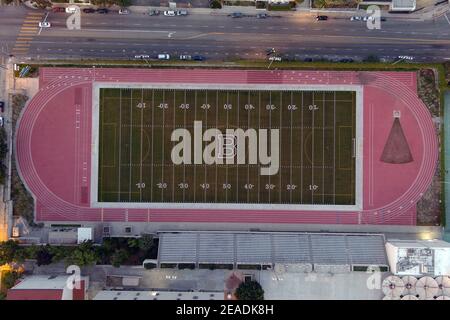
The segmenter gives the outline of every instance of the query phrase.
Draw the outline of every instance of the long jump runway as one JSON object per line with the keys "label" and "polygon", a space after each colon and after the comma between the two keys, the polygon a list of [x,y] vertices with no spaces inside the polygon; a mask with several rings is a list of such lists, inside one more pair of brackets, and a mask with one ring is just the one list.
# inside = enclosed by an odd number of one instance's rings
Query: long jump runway
{"label": "long jump runway", "polygon": [[[438,152],[436,132],[429,112],[417,96],[415,72],[351,72],[305,71],[210,70],[186,69],[170,70],[77,68],[40,68],[40,90],[22,112],[17,129],[15,143],[16,157],[20,175],[35,198],[36,221],[206,222],[354,224],[387,224],[416,225],[416,204],[429,187],[437,164]],[[362,176],[359,209],[348,209],[289,207],[296,193],[280,189],[292,185],[292,167],[290,150],[281,167],[287,175],[260,185],[278,188],[276,200],[272,199],[269,191],[267,200],[258,207],[226,207],[214,206],[214,196],[208,194],[203,182],[202,199],[209,199],[213,206],[199,207],[189,205],[178,207],[148,205],[146,201],[136,206],[136,198],[129,196],[126,201],[115,201],[114,206],[95,198],[98,185],[93,184],[99,173],[93,160],[99,146],[95,134],[101,125],[94,116],[95,94],[93,90],[99,83],[114,87],[135,88],[136,84],[182,89],[189,85],[211,85],[220,87],[259,86],[299,88],[312,87],[316,90],[330,86],[361,87],[361,126],[355,137],[360,155]],[[213,181],[211,190],[224,186],[224,192],[236,193],[235,203],[257,202],[258,193],[248,190],[249,184],[260,186],[256,179],[256,169],[250,174],[246,165],[246,175],[231,168],[218,174],[225,180]],[[177,202],[182,202],[190,193],[183,189],[180,194],[176,187],[185,188],[199,184],[193,179],[198,173],[191,173],[189,182],[174,180],[187,170],[171,167],[168,181],[157,181],[168,185],[171,195],[166,202],[170,203],[177,191]],[[304,123],[297,124],[277,113],[277,126],[287,130],[280,133],[285,140],[294,128],[306,127]],[[145,151],[136,148],[134,153],[128,152],[127,170],[140,159],[151,159],[138,154]],[[322,204],[336,204],[336,195],[327,198],[317,190],[321,197],[311,198],[310,204],[321,200]],[[240,124],[258,120],[237,112],[235,120]],[[112,137],[117,137],[114,114],[106,128]],[[126,186],[143,186],[140,175],[138,183],[126,175]],[[245,197],[235,191],[231,185],[247,186]],[[109,139],[112,151],[125,144],[116,139]],[[166,126],[160,114],[156,114],[153,125]],[[334,181],[322,173],[323,189]],[[298,182],[299,188],[315,188],[316,184]],[[171,129],[186,122],[181,117],[179,121],[171,120]],[[333,132],[327,138],[323,130],[322,141],[338,136]],[[208,168],[203,170],[199,179],[204,182]],[[229,170],[238,177],[228,181]],[[107,158],[106,165],[115,164],[115,159]],[[115,181],[112,185],[122,194],[119,184]],[[172,119],[179,117],[172,112],[167,114]],[[330,152],[327,157],[331,160],[337,156]],[[143,126],[140,122],[131,123],[127,129],[134,125]],[[145,184],[156,188],[153,180]],[[308,127],[316,128],[309,118]],[[321,119],[323,125],[327,119],[325,114]],[[295,144],[285,144],[283,150]],[[326,142],[319,147],[325,151]],[[219,123],[224,129],[228,123]],[[326,168],[322,161],[320,171]],[[149,168],[158,164],[149,162]],[[146,147],[157,146],[156,142]],[[161,161],[160,167],[168,164]],[[131,189],[125,191],[131,196]],[[226,101],[219,106],[230,104]],[[176,92],[171,97],[177,99]],[[153,154],[162,155],[153,150]],[[164,129],[166,135],[171,133]]]}

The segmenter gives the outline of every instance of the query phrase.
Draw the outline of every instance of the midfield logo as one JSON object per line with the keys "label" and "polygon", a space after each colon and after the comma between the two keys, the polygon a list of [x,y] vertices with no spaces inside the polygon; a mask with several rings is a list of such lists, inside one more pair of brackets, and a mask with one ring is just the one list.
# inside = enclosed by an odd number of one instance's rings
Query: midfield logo
{"label": "midfield logo", "polygon": [[[173,148],[171,152],[171,158],[173,163],[177,165],[186,164],[206,164],[210,165],[219,164],[257,164],[261,164],[260,175],[277,175],[279,168],[279,129],[254,129],[250,128],[245,131],[239,128],[235,129],[226,129],[224,134],[218,128],[211,128],[202,133],[202,121],[194,121],[194,138],[187,129],[179,128],[174,130],[171,135],[171,142],[178,142]],[[194,143],[193,154],[192,160],[192,139]],[[267,139],[270,130],[270,140]],[[203,142],[207,143],[203,149]],[[270,146],[270,156],[269,153],[269,144]]]}

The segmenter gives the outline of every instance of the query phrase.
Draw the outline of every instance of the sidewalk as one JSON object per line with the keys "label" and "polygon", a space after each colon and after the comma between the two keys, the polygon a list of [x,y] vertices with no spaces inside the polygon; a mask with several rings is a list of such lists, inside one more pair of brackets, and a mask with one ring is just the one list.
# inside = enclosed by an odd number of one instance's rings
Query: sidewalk
{"label": "sidewalk", "polygon": [[444,240],[450,242],[450,188],[450,176],[449,172],[450,168],[450,139],[448,135],[450,132],[450,91],[447,91],[444,96],[444,131],[445,137],[444,142],[445,144],[444,149],[445,173],[444,181],[445,203],[444,205],[445,209],[445,227],[443,236]]}

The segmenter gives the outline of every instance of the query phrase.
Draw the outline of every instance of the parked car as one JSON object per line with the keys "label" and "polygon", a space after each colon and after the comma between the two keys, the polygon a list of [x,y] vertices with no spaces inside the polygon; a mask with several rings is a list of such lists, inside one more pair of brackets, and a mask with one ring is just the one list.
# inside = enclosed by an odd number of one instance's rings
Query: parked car
{"label": "parked car", "polygon": [[95,11],[95,9],[91,8],[84,8],[83,11],[83,13],[94,13]]}
{"label": "parked car", "polygon": [[344,59],[340,59],[339,62],[344,63],[349,63],[353,62],[353,59],[349,58],[342,58]]}
{"label": "parked car", "polygon": [[4,112],[4,102],[2,101],[0,101],[0,112]]}
{"label": "parked car", "polygon": [[159,15],[160,13],[160,11],[158,10],[150,10],[148,14],[151,16]]}
{"label": "parked car", "polygon": [[192,57],[189,55],[180,55],[179,58],[181,60],[192,60]]}
{"label": "parked car", "polygon": [[302,61],[307,62],[313,62],[313,59],[311,58],[307,58],[309,57],[303,59],[305,60]]}
{"label": "parked car", "polygon": [[202,61],[206,59],[204,57],[199,55],[196,55],[192,57],[192,60],[197,61]]}
{"label": "parked car", "polygon": [[158,54],[158,57],[156,57],[160,60],[168,60],[170,59],[170,55],[168,54]]}
{"label": "parked car", "polygon": [[4,118],[0,116],[0,127],[3,127],[4,123]]}
{"label": "parked car", "polygon": [[234,18],[239,18],[243,17],[243,14],[240,12],[235,12],[231,14],[231,17]]}
{"label": "parked car", "polygon": [[381,17],[380,20],[382,21],[386,21],[386,18],[385,17]]}
{"label": "parked car", "polygon": [[150,56],[145,54],[141,54],[139,55],[135,55],[135,59],[146,59],[150,58]]}
{"label": "parked car", "polygon": [[328,16],[322,15],[318,15],[316,18],[317,21],[323,21],[328,20]]}
{"label": "parked car", "polygon": [[66,12],[66,9],[63,7],[54,7],[53,9],[52,7],[52,12],[56,13],[65,12]]}
{"label": "parked car", "polygon": [[50,22],[44,21],[43,22],[39,22],[39,27],[42,28],[50,28],[51,26]]}
{"label": "parked car", "polygon": [[358,16],[353,16],[349,19],[352,21],[361,21],[362,19],[362,17]]}
{"label": "parked car", "polygon": [[375,17],[371,16],[364,16],[363,19],[363,21],[370,21],[375,20]]}
{"label": "parked car", "polygon": [[171,10],[167,11],[164,11],[164,16],[168,16],[172,17],[177,15],[176,14],[175,11]]}
{"label": "parked car", "polygon": [[179,16],[184,16],[188,15],[188,11],[186,10],[178,10],[177,12],[176,10],[176,15]]}
{"label": "parked car", "polygon": [[75,6],[68,6],[70,7],[66,7],[65,10],[66,13],[75,13],[78,9],[79,11],[79,8]]}
{"label": "parked car", "polygon": [[268,17],[268,14],[264,13],[258,13],[256,16],[257,19],[264,19]]}
{"label": "parked car", "polygon": [[106,8],[98,8],[96,12],[100,14],[106,14],[110,11]]}
{"label": "parked car", "polygon": [[409,60],[411,61],[415,59],[414,58],[413,56],[398,56],[398,59]]}
{"label": "parked car", "polygon": [[269,61],[276,61],[281,62],[282,60],[282,58],[278,56],[271,56],[270,58],[269,56]]}
{"label": "parked car", "polygon": [[130,13],[129,10],[125,9],[120,9],[118,13],[120,14],[118,15],[126,15]]}
{"label": "parked car", "polygon": [[268,55],[268,56],[275,53],[276,52],[275,48],[270,48],[266,49],[266,55]]}

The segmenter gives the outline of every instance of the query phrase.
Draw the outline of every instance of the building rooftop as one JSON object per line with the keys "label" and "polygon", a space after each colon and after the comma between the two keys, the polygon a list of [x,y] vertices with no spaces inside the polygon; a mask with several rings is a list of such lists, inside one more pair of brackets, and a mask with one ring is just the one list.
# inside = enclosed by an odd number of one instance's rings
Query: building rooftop
{"label": "building rooftop", "polygon": [[392,271],[396,274],[401,275],[412,275],[416,276],[427,275],[433,276],[446,275],[450,275],[450,243],[439,240],[392,240],[387,243],[386,246],[388,256]]}
{"label": "building rooftop", "polygon": [[103,290],[98,293],[94,298],[94,300],[224,300],[224,292],[190,292],[168,291],[123,291]]}
{"label": "building rooftop", "polygon": [[231,264],[235,265],[244,264],[286,264],[323,265],[387,265],[387,261],[384,246],[384,236],[376,234],[371,235],[349,234],[314,233],[252,232],[186,232],[160,232],[158,263],[198,263]]}

